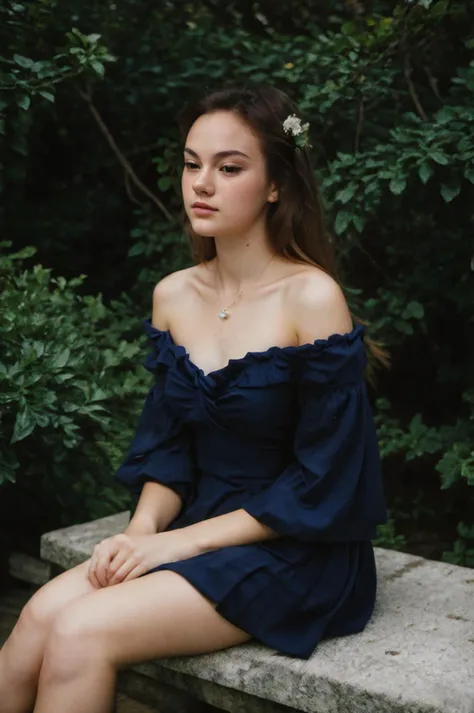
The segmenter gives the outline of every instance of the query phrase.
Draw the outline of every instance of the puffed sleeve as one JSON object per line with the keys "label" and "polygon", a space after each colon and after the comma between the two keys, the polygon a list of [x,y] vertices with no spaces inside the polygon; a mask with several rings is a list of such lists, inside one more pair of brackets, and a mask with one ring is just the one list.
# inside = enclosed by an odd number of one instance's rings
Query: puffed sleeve
{"label": "puffed sleeve", "polygon": [[337,542],[373,539],[376,535],[376,526],[387,521],[377,437],[364,377],[366,358],[363,342],[364,327],[358,324],[348,335],[336,335],[299,348],[296,370],[299,398],[299,413],[294,435],[293,450],[294,458],[270,486],[253,496],[242,508],[251,515],[280,534],[306,541],[323,542]]}
{"label": "puffed sleeve", "polygon": [[167,334],[144,324],[153,339],[152,350],[143,365],[155,375],[155,382],[146,395],[144,405],[138,420],[137,427],[126,457],[115,474],[115,479],[128,487],[137,498],[140,494],[144,483],[149,480],[160,483],[174,490],[186,504],[193,498],[196,472],[191,437],[187,427],[171,409],[168,404],[165,393],[166,377],[169,366],[169,357],[166,353],[167,345]]}

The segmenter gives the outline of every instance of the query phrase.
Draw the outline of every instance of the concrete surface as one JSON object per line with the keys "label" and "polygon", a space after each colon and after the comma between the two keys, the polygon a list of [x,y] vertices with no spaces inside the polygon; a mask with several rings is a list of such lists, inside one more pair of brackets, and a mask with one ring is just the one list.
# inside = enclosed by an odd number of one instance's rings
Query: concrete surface
{"label": "concrete surface", "polygon": [[[262,713],[269,711],[302,711],[312,713],[474,713],[474,570],[429,560],[397,551],[375,549],[379,576],[379,595],[374,615],[364,633],[322,642],[308,661],[290,658],[257,643],[250,643],[210,655],[166,659],[133,667],[151,689],[161,683],[181,689],[201,700],[233,713]],[[67,569],[85,560],[97,542],[123,529],[128,520],[127,512],[115,516],[45,534],[42,539],[42,558]]]}

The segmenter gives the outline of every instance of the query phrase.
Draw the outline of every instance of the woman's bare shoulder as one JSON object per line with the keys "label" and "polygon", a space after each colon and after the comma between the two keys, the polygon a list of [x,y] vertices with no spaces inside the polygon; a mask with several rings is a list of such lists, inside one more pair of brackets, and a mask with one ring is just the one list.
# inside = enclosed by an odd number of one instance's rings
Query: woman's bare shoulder
{"label": "woman's bare shoulder", "polygon": [[185,302],[190,298],[201,271],[201,265],[195,265],[190,267],[181,269],[169,274],[160,280],[155,286],[153,290],[153,307],[152,324],[159,329],[165,330],[170,328],[170,324],[174,313],[182,308]]}
{"label": "woman's bare shoulder", "polygon": [[352,330],[353,326],[352,319],[344,294],[339,284],[332,276],[315,266],[307,265],[293,272],[286,285],[286,301],[299,343],[311,343],[318,339],[325,339],[336,333],[344,334]]}

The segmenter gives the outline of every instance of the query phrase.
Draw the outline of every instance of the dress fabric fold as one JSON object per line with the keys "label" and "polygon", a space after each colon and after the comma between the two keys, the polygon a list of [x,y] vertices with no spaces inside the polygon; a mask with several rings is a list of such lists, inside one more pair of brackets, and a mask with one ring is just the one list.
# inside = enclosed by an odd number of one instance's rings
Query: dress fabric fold
{"label": "dress fabric fold", "polygon": [[183,500],[183,508],[167,529],[173,530],[241,508],[279,534],[276,539],[244,545],[225,547],[180,561],[162,564],[144,575],[165,569],[178,572],[215,604],[217,612],[255,638],[289,657],[309,658],[323,638],[362,632],[369,621],[375,604],[377,580],[372,542],[378,525],[387,521],[376,432],[364,378],[366,359],[363,325],[356,324],[350,332],[299,346],[274,347],[230,360],[226,366],[207,375],[192,362],[184,347],[175,343],[169,330],[155,329],[148,318],[143,325],[152,346],[144,365],[154,376],[130,448],[115,476],[138,498],[145,481],[153,480],[173,489]]}

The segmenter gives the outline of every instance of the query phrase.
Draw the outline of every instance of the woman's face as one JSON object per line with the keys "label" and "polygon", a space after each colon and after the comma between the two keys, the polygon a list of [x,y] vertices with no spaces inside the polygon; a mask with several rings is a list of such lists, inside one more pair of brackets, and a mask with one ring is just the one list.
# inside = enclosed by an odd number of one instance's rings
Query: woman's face
{"label": "woman's face", "polygon": [[[266,202],[277,200],[276,191],[267,179],[265,162],[258,140],[244,120],[229,111],[217,111],[199,117],[192,126],[187,136],[184,152],[184,164],[182,176],[182,193],[185,210],[193,229],[198,235],[220,237],[246,235],[261,217]],[[215,210],[201,211],[192,205],[198,202],[207,204]]]}

